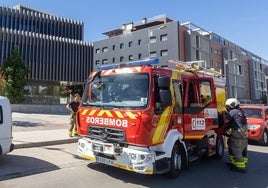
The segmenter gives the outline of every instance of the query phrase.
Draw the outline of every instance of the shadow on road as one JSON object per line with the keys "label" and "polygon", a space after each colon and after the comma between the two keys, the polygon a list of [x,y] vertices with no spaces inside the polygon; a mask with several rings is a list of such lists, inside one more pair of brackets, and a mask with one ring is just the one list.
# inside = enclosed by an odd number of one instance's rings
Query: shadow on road
{"label": "shadow on road", "polygon": [[[59,167],[51,163],[32,157],[16,155],[5,155],[0,157],[0,181],[31,175],[36,174],[42,173],[46,172],[60,169]],[[10,168],[11,165],[14,168]]]}
{"label": "shadow on road", "polygon": [[209,158],[203,159],[190,165],[188,169],[182,171],[178,178],[172,179],[169,178],[164,175],[145,175],[132,172],[101,164],[95,163],[89,163],[88,167],[101,173],[105,176],[110,176],[116,179],[121,181],[127,185],[133,184],[142,186],[147,187],[152,187],[156,188],[165,187],[169,188],[174,187],[189,187],[193,188],[208,187],[208,188],[213,187],[221,188],[234,187],[245,187],[249,188],[262,187],[268,187],[268,179],[264,177],[266,177],[268,166],[267,160],[268,156],[268,153],[259,152],[253,151],[248,151],[249,158],[248,173],[244,173],[232,172],[226,164],[228,160],[228,154],[225,150],[225,157],[221,160],[217,160]]}

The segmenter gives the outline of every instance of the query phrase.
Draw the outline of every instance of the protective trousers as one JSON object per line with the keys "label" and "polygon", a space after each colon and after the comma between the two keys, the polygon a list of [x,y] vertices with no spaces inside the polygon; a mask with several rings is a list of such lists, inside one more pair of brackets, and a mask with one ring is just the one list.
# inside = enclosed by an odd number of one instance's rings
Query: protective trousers
{"label": "protective trousers", "polygon": [[73,136],[72,135],[76,136],[77,134],[76,119],[76,113],[72,113],[70,116],[70,126],[68,132],[69,136]]}
{"label": "protective trousers", "polygon": [[230,163],[231,165],[240,170],[246,170],[248,160],[247,151],[248,140],[247,137],[247,131],[245,128],[242,128],[233,130],[228,140],[229,151]]}

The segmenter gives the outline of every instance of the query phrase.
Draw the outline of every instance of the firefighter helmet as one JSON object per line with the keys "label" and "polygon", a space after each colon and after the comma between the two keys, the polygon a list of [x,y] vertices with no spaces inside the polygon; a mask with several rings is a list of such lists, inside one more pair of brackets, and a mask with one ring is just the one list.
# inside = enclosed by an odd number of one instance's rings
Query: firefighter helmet
{"label": "firefighter helmet", "polygon": [[226,100],[225,105],[230,107],[231,108],[235,108],[239,106],[240,104],[240,102],[235,98],[230,98]]}

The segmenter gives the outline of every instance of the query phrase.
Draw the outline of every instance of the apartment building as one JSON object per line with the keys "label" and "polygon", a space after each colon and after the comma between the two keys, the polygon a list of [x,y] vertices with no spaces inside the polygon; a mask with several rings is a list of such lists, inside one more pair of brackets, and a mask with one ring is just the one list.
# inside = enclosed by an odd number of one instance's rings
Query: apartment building
{"label": "apartment building", "polygon": [[172,59],[179,59],[179,46],[174,44],[179,44],[179,23],[171,20],[162,15],[156,17],[148,19],[144,18],[140,23],[133,23],[123,24],[121,28],[117,28],[113,30],[102,33],[109,38],[103,40],[97,41],[93,43],[94,48],[94,52],[93,69],[95,70],[98,65],[117,63],[120,62],[120,63],[137,60],[155,57],[158,57],[160,61],[160,65],[166,65],[168,60],[172,57]]}
{"label": "apartment building", "polygon": [[213,69],[222,73],[226,78],[227,83],[226,87],[228,97],[236,97],[243,103],[263,103],[267,101],[267,61],[243,48],[220,36],[215,33],[206,30],[190,22],[182,23],[169,19],[165,15],[161,15],[148,19],[144,18],[139,22],[132,22],[128,24],[123,24],[121,28],[117,28],[103,33],[108,38],[94,42],[94,51],[93,68],[95,71],[98,65],[120,63],[152,57],[158,57],[161,63],[160,66],[168,66],[168,59],[174,59],[184,61],[197,61],[204,67]]}

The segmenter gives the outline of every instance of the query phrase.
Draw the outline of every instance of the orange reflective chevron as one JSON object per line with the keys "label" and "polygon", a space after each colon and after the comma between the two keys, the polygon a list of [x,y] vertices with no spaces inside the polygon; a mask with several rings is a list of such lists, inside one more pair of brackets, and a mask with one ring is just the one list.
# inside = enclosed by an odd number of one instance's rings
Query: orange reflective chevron
{"label": "orange reflective chevron", "polygon": [[91,116],[93,116],[97,110],[91,110],[89,114]]}
{"label": "orange reflective chevron", "polygon": [[126,115],[131,119],[138,119],[136,117],[132,112],[128,111],[127,113],[126,111]]}
{"label": "orange reflective chevron", "polygon": [[105,114],[109,117],[114,117],[110,111],[108,110],[100,110],[98,114],[96,115],[99,116],[103,116]]}
{"label": "orange reflective chevron", "polygon": [[127,118],[134,120],[138,118],[136,117],[139,117],[140,112],[134,113],[130,111],[123,112],[121,111],[117,111],[103,110],[99,110],[93,109],[95,110],[84,109],[83,111],[82,109],[81,115],[86,116],[86,115],[100,117],[118,118],[122,119]]}
{"label": "orange reflective chevron", "polygon": [[87,109],[86,109],[82,111],[81,115],[86,115],[88,111]]}
{"label": "orange reflective chevron", "polygon": [[123,114],[119,111],[114,111],[116,114],[118,118],[124,118]]}

